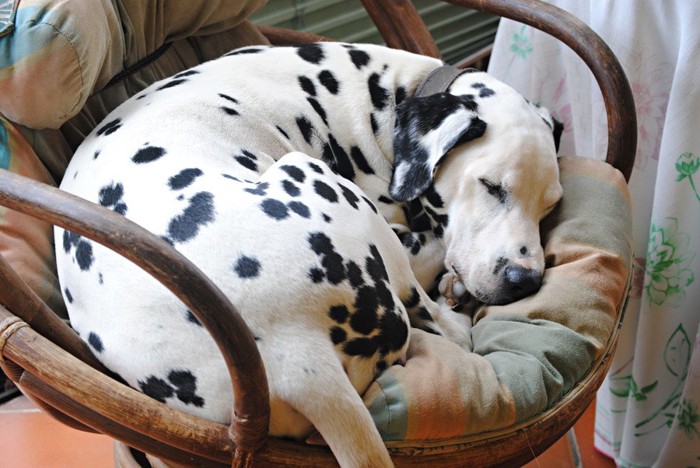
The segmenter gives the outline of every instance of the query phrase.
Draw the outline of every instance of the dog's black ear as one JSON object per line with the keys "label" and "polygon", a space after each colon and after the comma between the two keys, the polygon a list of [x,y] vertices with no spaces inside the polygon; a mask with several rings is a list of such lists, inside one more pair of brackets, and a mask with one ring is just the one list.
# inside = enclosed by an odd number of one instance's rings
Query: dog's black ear
{"label": "dog's black ear", "polygon": [[564,129],[564,125],[556,119],[552,118],[553,124],[553,134],[555,145],[555,149],[558,154],[562,134]]}
{"label": "dog's black ear", "polygon": [[396,120],[393,143],[395,159],[389,193],[396,201],[406,201],[416,199],[431,185],[436,167],[453,148],[483,135],[486,130],[486,123],[477,116],[477,105],[471,95],[457,96],[447,93],[439,93],[423,97],[410,97],[403,100],[396,108]]}
{"label": "dog's black ear", "polygon": [[558,152],[560,144],[561,136],[564,129],[564,125],[559,121],[553,117],[548,109],[538,104],[533,104],[528,101],[530,104],[542,118],[547,126],[549,126],[552,130],[555,146],[555,151]]}

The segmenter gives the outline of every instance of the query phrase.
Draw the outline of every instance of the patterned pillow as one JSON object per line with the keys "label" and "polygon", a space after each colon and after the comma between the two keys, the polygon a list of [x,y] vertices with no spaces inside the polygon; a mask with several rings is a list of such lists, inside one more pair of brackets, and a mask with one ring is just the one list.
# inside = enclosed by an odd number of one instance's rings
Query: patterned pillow
{"label": "patterned pillow", "polygon": [[117,73],[141,60],[163,44],[191,37],[218,34],[238,25],[263,4],[263,0],[186,2],[175,0],[163,0],[158,2],[129,0],[5,0],[0,3],[0,113],[10,121],[35,129],[57,128],[80,111],[88,98],[96,90],[101,90]]}

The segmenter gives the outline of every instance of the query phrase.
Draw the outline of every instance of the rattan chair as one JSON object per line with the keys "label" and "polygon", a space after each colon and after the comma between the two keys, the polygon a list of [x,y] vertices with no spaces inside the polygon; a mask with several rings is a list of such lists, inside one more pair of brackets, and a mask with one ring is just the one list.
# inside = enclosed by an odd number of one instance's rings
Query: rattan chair
{"label": "rattan chair", "polygon": [[[267,385],[262,363],[251,334],[235,308],[206,276],[165,242],[116,213],[94,205],[46,185],[2,170],[0,174],[0,204],[65,228],[110,247],[150,273],[182,300],[213,336],[225,358],[233,384],[235,399],[231,427],[205,420],[171,408],[119,382],[94,357],[78,336],[41,301],[0,255],[0,367],[28,395],[55,418],[76,429],[103,433],[129,446],[171,462],[190,465],[254,465],[327,466],[336,463],[328,448],[267,437],[269,406]],[[572,48],[591,69],[604,95],[609,127],[607,162],[621,171],[628,181],[632,169],[636,145],[636,120],[631,92],[619,63],[601,39],[579,20],[549,5],[531,0],[449,0],[450,3],[507,17],[546,31]],[[522,464],[545,450],[567,431],[591,403],[608,370],[615,347],[621,312],[604,354],[577,385],[556,404],[538,416],[510,428],[476,435],[454,446],[449,443],[423,451],[393,453],[396,465],[449,466],[485,466]],[[438,57],[438,48],[410,1],[362,0],[365,7],[389,46]],[[272,43],[287,44],[326,39],[293,31],[263,27],[259,28]]]}

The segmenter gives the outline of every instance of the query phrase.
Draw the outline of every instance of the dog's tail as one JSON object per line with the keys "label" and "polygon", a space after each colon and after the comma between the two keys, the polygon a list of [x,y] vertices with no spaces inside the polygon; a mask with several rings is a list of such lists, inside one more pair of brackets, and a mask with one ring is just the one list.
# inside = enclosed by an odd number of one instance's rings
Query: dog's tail
{"label": "dog's tail", "polygon": [[[370,414],[357,391],[351,383],[331,344],[326,340],[322,343],[306,336],[305,343],[295,343],[290,355],[285,355],[283,362],[266,364],[268,375],[278,375],[270,385],[280,384],[280,388],[272,390],[311,422],[329,446],[341,467],[393,467],[393,463]],[[276,354],[280,356],[278,347]]]}

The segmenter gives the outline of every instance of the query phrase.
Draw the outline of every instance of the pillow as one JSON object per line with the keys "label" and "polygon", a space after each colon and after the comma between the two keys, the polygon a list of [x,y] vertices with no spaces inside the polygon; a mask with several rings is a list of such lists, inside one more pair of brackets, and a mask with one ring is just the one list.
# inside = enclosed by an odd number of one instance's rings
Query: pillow
{"label": "pillow", "polygon": [[135,64],[165,43],[197,35],[202,36],[216,34],[230,29],[242,22],[257,8],[263,4],[264,0],[247,0],[243,1],[215,0],[184,1],[172,0],[147,1],[137,0],[9,0],[5,6],[9,11],[0,30],[0,112],[11,121],[34,129],[57,128],[78,113],[94,90],[102,89],[114,76],[125,68]]}
{"label": "pillow", "polygon": [[538,293],[511,304],[499,306],[483,306],[475,312],[472,332],[473,352],[468,352],[441,337],[413,330],[406,364],[392,366],[380,375],[364,394],[364,400],[388,446],[399,448],[404,447],[450,445],[469,435],[505,428],[534,416],[551,406],[575,385],[603,355],[625,302],[631,263],[631,208],[627,186],[620,172],[603,162],[584,158],[559,158],[560,176],[565,195],[559,206],[542,222],[542,237],[547,265],[542,287]]}

